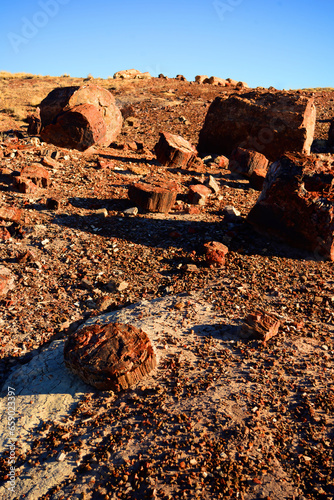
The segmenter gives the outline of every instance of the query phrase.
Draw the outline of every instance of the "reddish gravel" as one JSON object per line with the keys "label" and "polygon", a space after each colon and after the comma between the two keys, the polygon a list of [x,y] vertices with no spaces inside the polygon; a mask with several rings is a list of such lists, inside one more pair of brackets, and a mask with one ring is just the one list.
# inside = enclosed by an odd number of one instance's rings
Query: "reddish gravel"
{"label": "reddish gravel", "polygon": [[[140,387],[119,399],[103,393],[87,398],[74,412],[68,446],[80,448],[84,434],[102,438],[99,447],[89,453],[78,468],[77,476],[66,481],[44,498],[166,499],[201,498],[320,500],[334,498],[333,456],[334,440],[333,414],[334,290],[333,262],[317,260],[312,255],[257,235],[244,220],[260,194],[249,187],[249,181],[218,166],[213,158],[193,164],[191,171],[159,166],[153,149],[161,130],[180,135],[195,145],[209,105],[214,97],[235,91],[176,80],[154,79],[140,82],[94,81],[113,92],[125,118],[122,133],[111,147],[82,152],[58,148],[27,136],[25,124],[3,110],[0,114],[0,187],[1,205],[23,209],[21,222],[4,221],[0,232],[1,264],[10,270],[15,279],[13,289],[0,298],[0,374],[2,381],[12,367],[27,362],[53,339],[65,337],[87,318],[146,299],[197,291],[230,321],[240,321],[259,308],[277,316],[281,321],[281,333],[267,342],[241,340],[216,358],[213,338],[204,338],[201,346],[203,365],[194,377],[187,365],[173,358],[157,370],[155,390]],[[198,430],[193,430],[199,416],[182,410],[181,402],[186,402],[215,382],[215,375],[234,362],[240,365],[241,378],[232,398],[243,401],[250,417],[246,421],[229,423],[229,417],[212,409]],[[167,181],[175,181],[182,187],[170,214],[148,213],[140,209],[138,215],[128,216],[123,211],[134,206],[127,197],[128,186],[148,174],[162,177]],[[47,78],[0,80],[0,88],[28,111],[32,110],[28,97],[35,90],[42,100],[54,86],[78,84],[78,79],[55,79]],[[316,91],[315,96],[317,111],[314,152],[329,154],[325,141],[334,111],[334,91]],[[51,186],[28,193],[19,193],[13,182],[25,166],[42,162],[50,173]],[[17,458],[37,465],[42,455],[56,449],[66,432],[56,423],[42,424],[47,437],[37,442],[31,456]],[[221,190],[211,195],[205,206],[188,205],[189,185],[203,182],[213,175]],[[219,241],[229,248],[224,267],[207,265],[204,244],[210,241]],[[287,472],[292,481],[287,484],[282,480],[271,495],[254,493],[256,487],[265,483],[266,472],[273,469]],[[117,462],[115,456],[129,438],[144,444],[137,458]],[[111,417],[118,422],[113,444],[105,431]],[[165,409],[169,398],[180,403],[180,413],[170,415]],[[225,206],[234,206],[242,215],[234,219],[222,215]],[[194,470],[188,474],[184,454],[192,455]],[[306,352],[296,351],[296,344],[305,340],[310,349]],[[81,422],[102,409],[106,412],[87,423]],[[267,426],[274,439],[266,446]],[[209,370],[212,375],[201,378],[201,369]],[[113,280],[124,285],[115,288],[109,283]],[[5,458],[0,465],[6,474]],[[59,206],[56,211],[46,207]]]}

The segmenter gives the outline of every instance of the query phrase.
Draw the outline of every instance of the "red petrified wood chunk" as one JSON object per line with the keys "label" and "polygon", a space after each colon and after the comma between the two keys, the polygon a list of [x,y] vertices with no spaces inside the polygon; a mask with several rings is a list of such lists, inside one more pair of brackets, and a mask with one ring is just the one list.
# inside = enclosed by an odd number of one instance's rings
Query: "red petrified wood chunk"
{"label": "red petrified wood chunk", "polygon": [[227,246],[219,242],[213,241],[204,244],[205,252],[205,257],[207,262],[211,267],[211,265],[220,266],[224,266],[225,262],[225,257],[229,251]]}
{"label": "red petrified wood chunk", "polygon": [[294,246],[313,252],[318,257],[334,260],[334,195],[333,191],[334,179],[334,160],[330,159],[323,160],[312,155],[293,154],[289,153],[283,156],[271,165],[268,171],[261,194],[257,202],[248,215],[247,219],[256,230],[267,235],[276,237]]}
{"label": "red petrified wood chunk", "polygon": [[13,289],[14,287],[14,278],[10,270],[4,266],[0,266],[0,296],[5,296],[8,292],[8,291]]}
{"label": "red petrified wood chunk", "polygon": [[160,133],[160,138],[158,142],[155,146],[155,151],[158,161],[163,165],[170,167],[186,169],[192,165],[197,155],[197,152],[195,148],[191,143],[180,136],[165,132]]}
{"label": "red petrified wood chunk", "polygon": [[117,392],[127,389],[137,383],[156,367],[156,357],[150,341],[146,333],[140,329],[128,324],[111,323],[106,325],[90,325],[70,335],[65,344],[64,351],[65,364],[70,370],[78,375],[84,382],[95,387],[100,390],[110,390]]}
{"label": "red petrified wood chunk", "polygon": [[30,179],[37,187],[47,188],[49,184],[49,174],[48,170],[38,163],[34,163],[23,168],[21,172],[20,177],[26,179]]}
{"label": "red petrified wood chunk", "polygon": [[202,154],[214,153],[229,156],[235,148],[240,147],[257,151],[265,155],[269,160],[274,161],[284,153],[292,151],[309,154],[314,132],[316,115],[313,97],[307,97],[294,92],[280,91],[271,92],[254,90],[240,95],[234,94],[227,98],[218,96],[211,104],[206,116],[204,124],[199,136],[198,151]]}
{"label": "red petrified wood chunk", "polygon": [[267,171],[268,167],[268,159],[262,154],[258,152],[238,147],[232,152],[229,163],[229,170],[232,172],[238,173],[247,177],[250,177],[255,170],[262,171],[265,175]]}
{"label": "red petrified wood chunk", "polygon": [[4,207],[0,207],[0,220],[2,220],[8,222],[14,222],[19,223],[22,217],[22,210],[15,207],[2,206]]}
{"label": "red petrified wood chunk", "polygon": [[171,209],[175,202],[179,188],[176,182],[170,182],[157,179],[146,178],[145,180],[131,185],[129,188],[128,193],[129,199],[145,210],[153,212],[167,213]]}
{"label": "red petrified wood chunk", "polygon": [[204,206],[206,203],[207,199],[212,193],[211,189],[206,186],[202,184],[193,184],[195,185],[190,185],[188,193],[188,199],[191,204]]}
{"label": "red petrified wood chunk", "polygon": [[249,314],[246,318],[244,323],[241,328],[241,333],[248,337],[253,337],[260,340],[267,341],[277,334],[280,326],[280,321],[276,317],[265,312],[261,310],[258,310],[253,313]]}

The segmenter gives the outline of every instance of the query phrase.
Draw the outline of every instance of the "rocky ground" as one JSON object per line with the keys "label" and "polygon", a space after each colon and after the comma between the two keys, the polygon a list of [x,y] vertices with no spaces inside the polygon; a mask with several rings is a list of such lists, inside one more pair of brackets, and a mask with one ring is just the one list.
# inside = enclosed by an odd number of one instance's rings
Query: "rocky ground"
{"label": "rocky ground", "polygon": [[[164,168],[157,161],[153,149],[162,130],[182,135],[195,145],[208,108],[214,97],[234,90],[169,79],[156,79],[141,81],[93,80],[113,92],[125,119],[122,133],[112,147],[80,152],[58,148],[28,136],[23,118],[56,86],[82,84],[82,79],[41,77],[0,78],[1,111],[0,116],[0,204],[24,209],[24,221],[19,224],[3,223],[11,232],[0,243],[1,263],[13,273],[14,287],[0,302],[1,356],[0,373],[3,384],[11,372],[28,363],[54,340],[62,340],[80,324],[104,313],[116,312],[129,305],[159,298],[172,300],[170,307],[180,312],[193,336],[187,343],[165,332],[165,345],[177,345],[152,374],[149,382],[117,398],[110,393],[88,393],[63,423],[51,420],[40,425],[40,440],[33,436],[30,448],[23,451],[17,446],[16,468],[22,473],[39,468],[44,460],[56,462],[61,451],[77,450],[73,472],[55,487],[50,479],[50,490],[38,498],[142,498],[321,499],[334,498],[333,455],[333,377],[334,286],[333,263],[257,235],[244,220],[260,194],[249,187],[249,182],[218,166],[212,158],[190,171]],[[169,215],[140,212],[132,217],[123,212],[133,206],[127,196],[128,185],[153,172],[179,183],[181,192]],[[279,317],[282,324],[279,335],[266,344],[241,338],[237,327],[257,306]],[[324,143],[334,111],[334,90],[314,91],[317,110],[314,153],[329,154]],[[45,161],[53,184],[29,194],[18,193],[13,184],[13,176],[28,164]],[[192,179],[214,176],[220,187],[203,208],[188,205],[186,194]],[[191,294],[217,314],[217,329],[206,334],[205,325],[191,324]],[[208,268],[203,253],[203,244],[213,240],[223,242],[230,250],[223,268]],[[231,386],[218,403],[206,393],[219,385]],[[242,218],[233,221],[223,216],[223,209],[230,204],[240,211]],[[0,481],[8,482],[7,452],[2,455]],[[48,197],[59,200],[58,210],[47,209]],[[232,328],[232,336],[224,337],[221,326]],[[121,452],[129,441],[134,445],[125,455]],[[193,353],[193,367],[186,354]],[[79,453],[83,442],[87,451]]]}

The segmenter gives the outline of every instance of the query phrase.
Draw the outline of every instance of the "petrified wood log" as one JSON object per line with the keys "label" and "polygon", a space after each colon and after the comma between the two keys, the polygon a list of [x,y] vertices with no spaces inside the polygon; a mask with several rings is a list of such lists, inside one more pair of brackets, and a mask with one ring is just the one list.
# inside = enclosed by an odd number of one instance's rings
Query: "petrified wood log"
{"label": "petrified wood log", "polygon": [[180,136],[166,132],[162,132],[158,142],[155,146],[155,152],[158,160],[161,164],[169,167],[185,169],[191,167],[197,155],[197,152],[195,148],[191,143]]}
{"label": "petrified wood log", "polygon": [[46,125],[41,132],[41,137],[43,141],[48,142],[60,147],[76,149],[83,151],[94,145],[99,143],[104,140],[107,130],[105,122],[101,114],[95,106],[90,104],[81,104],[75,106],[59,116],[55,124]]}
{"label": "petrified wood log", "polygon": [[241,95],[234,94],[228,98],[217,97],[210,106],[206,116],[204,125],[199,136],[198,151],[202,154],[221,154],[229,156],[235,148],[240,147],[257,151],[263,154],[270,160],[274,161],[286,152],[292,152],[309,153],[313,138],[316,114],[313,97],[306,97],[298,94],[281,91],[269,92],[251,91]]}
{"label": "petrified wood log", "polygon": [[269,161],[264,155],[258,152],[238,147],[232,153],[229,162],[229,171],[237,173],[243,175],[249,178],[252,174],[254,170],[262,171],[266,173],[268,168]]}
{"label": "petrified wood log", "polygon": [[334,161],[330,159],[322,160],[315,156],[286,154],[270,166],[264,182],[263,190],[257,202],[248,215],[247,219],[258,232],[276,237],[294,246],[313,252],[318,256],[334,260]]}
{"label": "petrified wood log", "polygon": [[241,333],[247,337],[252,337],[260,340],[267,341],[277,334],[280,326],[280,321],[276,317],[265,312],[261,310],[258,310],[253,313],[249,314],[246,318],[244,323],[241,327]]}
{"label": "petrified wood log", "polygon": [[157,179],[152,179],[148,178],[143,181],[131,185],[128,190],[129,199],[142,208],[152,212],[167,213],[171,209],[175,202],[179,188],[176,182],[170,182]]}
{"label": "petrified wood log", "polygon": [[65,364],[70,370],[78,375],[84,382],[95,387],[100,390],[110,390],[117,392],[127,389],[137,383],[156,367],[156,357],[150,341],[145,332],[131,325],[116,323],[112,323],[104,325],[89,325],[70,335],[65,344],[64,351]]}
{"label": "petrified wood log", "polygon": [[[100,116],[100,120],[96,115],[93,119],[87,117],[91,127],[93,125],[93,133],[89,132],[99,146],[108,146],[117,137],[121,130],[123,121],[122,115],[119,109],[116,105],[114,96],[108,90],[96,85],[89,84],[78,87],[66,87],[54,89],[40,104],[40,114],[42,125],[41,135],[43,140],[47,140],[50,142],[57,140],[57,134],[61,133],[59,125],[59,121],[62,115],[70,110],[79,106],[88,105],[93,106]],[[87,141],[79,139],[79,147],[75,147],[75,141],[66,135],[63,139],[63,146],[59,144],[60,138],[56,145],[61,147],[72,147],[79,150],[90,147],[92,141]],[[65,132],[72,133],[68,123],[65,128]],[[99,121],[102,120],[105,128],[103,132]],[[71,114],[66,116],[65,121],[71,118]],[[91,110],[89,115],[93,116],[93,111]],[[43,131],[47,126],[47,132]],[[52,126],[57,128],[53,131]]]}

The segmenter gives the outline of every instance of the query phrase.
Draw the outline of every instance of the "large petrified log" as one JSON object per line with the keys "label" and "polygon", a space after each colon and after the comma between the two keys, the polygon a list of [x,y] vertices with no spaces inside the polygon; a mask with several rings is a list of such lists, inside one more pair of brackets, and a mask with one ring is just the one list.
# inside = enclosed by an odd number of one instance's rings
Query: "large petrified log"
{"label": "large petrified log", "polygon": [[270,166],[265,180],[262,192],[257,202],[248,215],[248,221],[260,232],[277,237],[294,246],[315,252],[316,255],[334,260],[334,159],[321,159],[315,155],[289,154],[283,155],[283,156]]}
{"label": "large petrified log", "polygon": [[313,140],[316,114],[313,97],[308,97],[293,93],[282,91],[269,92],[251,91],[240,95],[234,94],[228,98],[218,97],[214,100],[209,109],[202,129],[199,136],[198,150],[201,154],[212,153],[221,154],[229,156],[235,148],[240,147],[257,151],[263,154],[270,160],[274,161],[286,152],[294,151],[308,154]]}
{"label": "large petrified log", "polygon": [[55,144],[56,146],[76,149],[83,151],[94,145],[99,143],[104,140],[106,133],[106,124],[101,114],[95,106],[90,104],[81,104],[75,106],[59,116],[55,124],[48,125],[42,130],[41,135],[43,141]]}
{"label": "large petrified log", "polygon": [[[116,139],[121,130],[123,121],[122,115],[119,109],[116,105],[114,96],[107,90],[99,86],[90,84],[79,87],[66,87],[54,89],[40,104],[40,116],[42,125],[41,136],[43,140],[54,143],[61,147],[72,147],[80,150],[85,149],[91,146],[91,140],[94,140],[96,144],[103,146],[107,146]],[[75,134],[74,139],[69,137],[74,129]],[[72,120],[74,120],[72,129],[70,126]],[[76,112],[75,116],[70,112]],[[78,147],[75,145],[78,141]],[[77,124],[75,120],[79,120]]]}
{"label": "large petrified log", "polygon": [[179,191],[179,187],[177,183],[173,181],[164,181],[160,179],[151,178],[147,178],[144,180],[129,186],[128,193],[129,199],[142,208],[152,212],[167,213],[173,206],[176,200],[177,194]]}
{"label": "large petrified log", "polygon": [[191,167],[197,155],[197,151],[191,143],[183,138],[183,137],[166,132],[161,132],[159,140],[155,147],[155,151],[158,161],[163,165],[176,168],[183,168],[183,169]]}
{"label": "large petrified log", "polygon": [[117,392],[127,389],[138,382],[156,367],[156,357],[150,341],[145,332],[131,325],[116,323],[111,323],[104,325],[89,325],[70,335],[65,344],[64,349],[65,365],[85,382],[101,390],[110,390]]}

